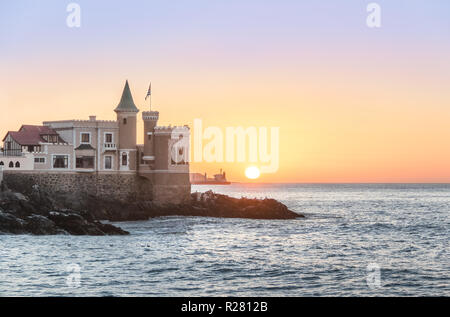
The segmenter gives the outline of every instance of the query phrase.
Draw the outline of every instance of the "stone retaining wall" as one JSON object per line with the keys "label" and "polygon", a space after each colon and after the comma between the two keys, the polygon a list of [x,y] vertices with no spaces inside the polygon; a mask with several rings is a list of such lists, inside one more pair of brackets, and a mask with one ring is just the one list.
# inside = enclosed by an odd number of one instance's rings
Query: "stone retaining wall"
{"label": "stone retaining wall", "polygon": [[147,201],[151,200],[162,204],[169,203],[177,204],[189,201],[190,197],[191,186],[188,181],[180,180],[178,175],[170,175],[164,179],[160,179],[160,174],[157,178],[151,177],[144,177],[133,174],[118,173],[114,174],[90,173],[58,172],[20,171],[3,171],[4,184],[9,188],[24,193],[30,193],[36,184],[40,189],[52,194],[67,194],[82,198],[89,195],[104,199],[127,201],[143,200]]}
{"label": "stone retaining wall", "polygon": [[191,186],[189,185],[153,185],[153,193],[154,201],[158,203],[170,203],[179,204],[184,202],[188,202],[190,200]]}
{"label": "stone retaining wall", "polygon": [[100,198],[124,201],[137,200],[135,199],[152,200],[152,186],[149,180],[132,174],[93,174],[71,173],[28,172],[20,172],[4,171],[4,182],[7,187],[25,193],[30,192],[35,185],[49,193],[54,193],[73,194],[82,197],[88,195],[93,195]]}

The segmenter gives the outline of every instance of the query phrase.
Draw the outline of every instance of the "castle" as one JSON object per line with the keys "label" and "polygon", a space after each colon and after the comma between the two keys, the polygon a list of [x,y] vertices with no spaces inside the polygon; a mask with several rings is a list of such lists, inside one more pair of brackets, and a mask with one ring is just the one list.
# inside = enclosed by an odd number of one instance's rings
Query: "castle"
{"label": "castle", "polygon": [[144,125],[144,144],[137,144],[137,115],[139,111],[135,104],[127,80],[120,101],[115,110],[118,119],[114,121],[97,120],[95,116],[90,116],[88,120],[45,121],[42,126],[24,125],[17,131],[8,131],[3,140],[3,148],[0,152],[0,171],[5,181],[12,183],[17,182],[32,182],[53,191],[82,192],[104,197],[113,197],[123,199],[132,199],[138,196],[159,202],[182,202],[190,197],[189,165],[188,160],[190,131],[188,126],[177,127],[156,125],[160,116],[158,111],[142,111],[142,118]]}

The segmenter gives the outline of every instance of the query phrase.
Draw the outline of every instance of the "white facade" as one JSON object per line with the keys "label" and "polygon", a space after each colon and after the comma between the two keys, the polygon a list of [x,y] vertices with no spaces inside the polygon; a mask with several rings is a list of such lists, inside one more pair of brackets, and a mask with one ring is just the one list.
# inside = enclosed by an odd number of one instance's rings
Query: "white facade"
{"label": "white facade", "polygon": [[[119,138],[119,127],[117,121],[110,121],[96,120],[93,115],[89,120],[73,120],[44,122],[43,124],[52,128],[69,144],[69,150],[60,149],[60,155],[67,155],[68,163],[64,169],[69,171],[86,172],[108,172],[117,171],[119,166],[116,140]],[[54,162],[54,157],[49,164],[35,164],[35,169],[55,169],[53,162]],[[53,148],[49,153],[58,154],[57,150]]]}
{"label": "white facade", "polygon": [[25,153],[21,156],[9,156],[0,154],[0,168],[5,171],[10,170],[33,170],[34,168],[33,158],[33,154],[29,153]]}

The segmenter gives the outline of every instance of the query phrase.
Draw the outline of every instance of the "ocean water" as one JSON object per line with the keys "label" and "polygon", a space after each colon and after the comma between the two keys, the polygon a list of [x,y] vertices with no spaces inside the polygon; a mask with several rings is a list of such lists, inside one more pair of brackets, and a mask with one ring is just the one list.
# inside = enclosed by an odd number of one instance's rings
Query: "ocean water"
{"label": "ocean water", "polygon": [[193,191],[205,191],[209,189],[237,197],[271,197],[280,200],[293,210],[306,215],[306,219],[286,220],[262,220],[185,217],[162,217],[140,222],[125,222],[116,224],[131,232],[130,236],[111,236],[101,237],[6,235],[0,236],[0,296],[269,296],[450,296],[450,258],[448,246],[450,239],[450,185],[373,184],[337,185],[302,184],[256,185],[235,184],[230,186],[193,186]]}

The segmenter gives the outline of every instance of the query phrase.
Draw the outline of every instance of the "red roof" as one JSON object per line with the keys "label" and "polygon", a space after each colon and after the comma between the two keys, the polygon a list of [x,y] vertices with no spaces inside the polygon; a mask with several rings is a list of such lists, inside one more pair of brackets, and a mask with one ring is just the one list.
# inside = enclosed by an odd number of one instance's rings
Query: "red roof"
{"label": "red roof", "polygon": [[[19,145],[39,145],[40,142],[47,143],[42,137],[44,135],[58,135],[58,133],[50,127],[46,126],[22,125],[18,132],[13,131],[9,131],[4,138],[3,140],[4,142],[6,138],[9,134]],[[63,143],[62,139],[60,139]]]}

